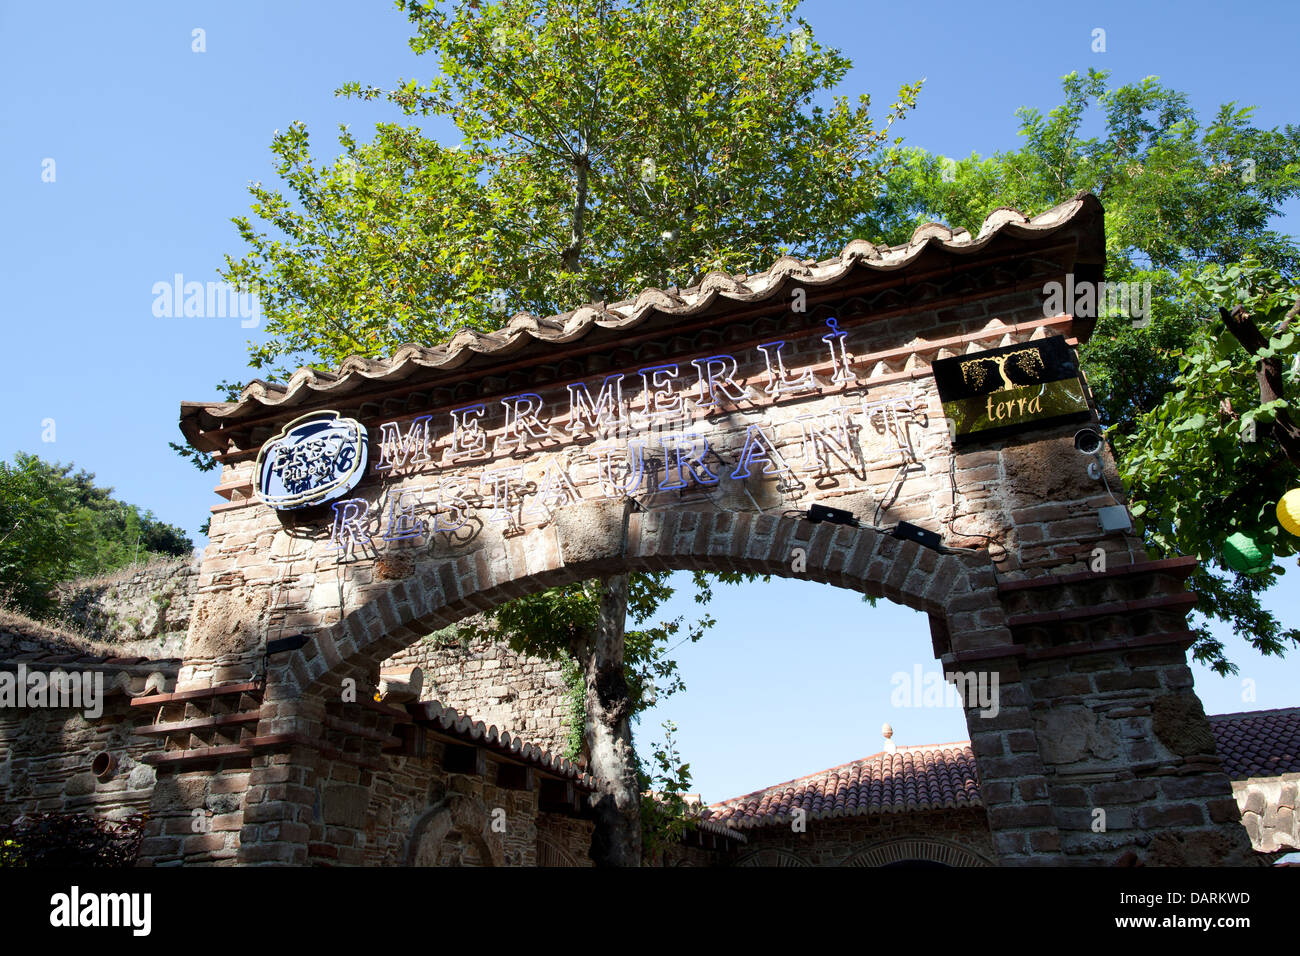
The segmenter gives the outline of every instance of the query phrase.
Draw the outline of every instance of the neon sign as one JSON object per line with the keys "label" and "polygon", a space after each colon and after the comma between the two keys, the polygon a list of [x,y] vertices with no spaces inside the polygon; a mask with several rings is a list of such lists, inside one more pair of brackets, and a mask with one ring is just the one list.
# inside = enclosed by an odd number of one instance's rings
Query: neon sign
{"label": "neon sign", "polygon": [[[280,510],[334,501],[331,545],[345,557],[374,540],[412,543],[439,533],[457,534],[478,517],[511,536],[583,499],[713,492],[724,484],[776,478],[785,495],[802,486],[796,473],[816,476],[820,489],[842,470],[866,482],[872,454],[917,461],[908,425],[927,427],[924,399],[865,394],[868,381],[855,375],[847,337],[832,317],[816,348],[801,347],[794,363],[787,340],[774,340],[755,346],[754,381],[741,377],[738,357],[726,353],[660,364],[561,386],[553,397],[527,391],[377,424],[372,470],[375,477],[396,479],[386,498],[374,501],[347,495],[367,471],[365,427],[334,412],[318,412],[295,420],[261,450],[256,467],[262,501]],[[735,409],[749,415],[753,406],[813,398],[819,393],[845,396],[833,407],[774,421],[738,423],[729,417],[726,430],[714,432],[709,419]],[[477,535],[481,522],[464,533]]]}

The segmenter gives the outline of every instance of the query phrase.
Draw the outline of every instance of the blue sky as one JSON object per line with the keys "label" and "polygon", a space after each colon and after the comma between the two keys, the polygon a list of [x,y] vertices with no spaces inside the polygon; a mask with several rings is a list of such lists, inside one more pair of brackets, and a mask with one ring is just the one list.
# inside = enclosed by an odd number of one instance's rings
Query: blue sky
{"label": "blue sky", "polygon": [[[320,155],[336,154],[335,128],[346,122],[362,137],[375,121],[396,118],[382,106],[335,99],[332,91],[348,79],[384,86],[434,68],[408,51],[406,19],[387,2],[229,2],[0,5],[0,199],[7,225],[0,240],[3,324],[9,357],[0,386],[0,458],[24,450],[89,469],[124,498],[195,534],[213,502],[213,475],[199,473],[171,453],[180,401],[215,397],[218,380],[246,378],[247,339],[258,334],[235,319],[156,318],[152,309],[156,282],[214,280],[225,254],[241,252],[230,218],[247,210],[246,182],[275,180],[268,146],[274,131],[302,119]],[[1059,103],[1059,77],[1072,70],[1105,66],[1121,82],[1153,74],[1189,95],[1203,117],[1225,100],[1257,105],[1257,125],[1293,123],[1297,84],[1291,65],[1300,9],[1293,3],[883,4],[812,0],[802,10],[818,39],[841,47],[856,64],[839,91],[887,106],[900,83],[927,77],[918,108],[899,129],[908,142],[957,157],[1016,146],[1016,107],[1051,108]],[[964,739],[967,731],[957,710],[890,708],[892,674],[933,668],[925,619],[898,606],[865,607],[856,594],[805,583],[784,581],[720,591],[712,613],[722,622],[704,643],[680,649],[688,691],[648,713],[639,734],[653,739],[662,718],[679,723],[681,748],[705,797],[718,800],[879,750],[881,722],[890,720],[903,744]],[[1243,701],[1240,678],[1225,680],[1197,668],[1197,687],[1211,712],[1295,705],[1300,664],[1267,661],[1229,637],[1229,654],[1256,683],[1256,701]],[[1269,600],[1288,620],[1300,618],[1291,573]],[[1096,28],[1106,30],[1106,53],[1090,50]],[[194,29],[204,30],[205,53],[192,52]],[[46,419],[54,419],[54,442],[42,442]],[[1295,232],[1295,208],[1281,226]],[[41,180],[53,159],[54,182]]]}

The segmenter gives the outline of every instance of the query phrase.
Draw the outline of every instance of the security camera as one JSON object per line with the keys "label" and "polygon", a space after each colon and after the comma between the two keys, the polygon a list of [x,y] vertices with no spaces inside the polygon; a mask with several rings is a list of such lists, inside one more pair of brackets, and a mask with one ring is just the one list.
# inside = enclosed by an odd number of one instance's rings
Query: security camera
{"label": "security camera", "polygon": [[1103,442],[1102,436],[1096,431],[1092,429],[1082,429],[1074,434],[1074,447],[1081,453],[1085,455],[1096,455],[1100,452]]}

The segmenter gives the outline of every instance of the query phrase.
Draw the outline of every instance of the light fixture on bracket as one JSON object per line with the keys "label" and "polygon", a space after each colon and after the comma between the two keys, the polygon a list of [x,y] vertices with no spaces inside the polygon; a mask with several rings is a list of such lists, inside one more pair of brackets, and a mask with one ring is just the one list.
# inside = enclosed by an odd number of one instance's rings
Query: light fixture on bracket
{"label": "light fixture on bracket", "polygon": [[805,515],[805,519],[812,523],[819,523],[823,521],[833,524],[855,527],[860,527],[859,519],[849,511],[812,503]]}
{"label": "light fixture on bracket", "polygon": [[937,551],[944,551],[941,536],[937,533],[917,526],[905,521],[900,521],[890,533],[895,537],[901,540],[908,540],[913,541],[927,548]]}
{"label": "light fixture on bracket", "polygon": [[1087,473],[1092,478],[1103,482],[1116,504],[1111,506],[1105,506],[1098,509],[1099,524],[1104,532],[1126,532],[1132,530],[1132,519],[1127,508],[1114,497],[1105,478],[1101,453],[1104,446],[1104,439],[1102,433],[1092,428],[1084,428],[1075,433],[1073,442],[1077,451],[1094,459],[1087,464]]}

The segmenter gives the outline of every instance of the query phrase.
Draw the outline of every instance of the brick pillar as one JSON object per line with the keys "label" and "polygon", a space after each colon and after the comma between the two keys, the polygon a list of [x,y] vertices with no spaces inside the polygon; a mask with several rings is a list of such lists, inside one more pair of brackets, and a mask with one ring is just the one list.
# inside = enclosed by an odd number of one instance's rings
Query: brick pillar
{"label": "brick pillar", "polygon": [[285,684],[268,684],[262,720],[259,725],[258,753],[253,759],[245,801],[239,860],[240,865],[305,865],[308,861],[308,845],[312,838],[317,799],[317,780],[320,760],[315,743],[323,737],[325,704],[319,697],[279,697],[286,689]]}
{"label": "brick pillar", "polygon": [[1184,617],[1193,600],[1181,584],[1194,563],[1177,559],[1126,566],[1107,572],[1047,576],[1000,584],[1034,735],[1046,778],[1054,823],[1059,831],[1061,861],[1091,865],[1141,862],[1147,865],[1252,865],[1257,862],[1238,813],[1184,655],[1193,638]]}
{"label": "brick pillar", "polygon": [[143,866],[235,864],[240,850],[243,799],[249,778],[248,763],[235,760],[192,769],[159,766],[137,864]]}
{"label": "brick pillar", "polygon": [[1032,706],[1040,750],[1050,775],[1051,798],[1066,858],[1083,863],[1107,864],[1135,858],[1148,865],[1244,865],[1256,862],[1215,747],[1211,728],[1193,688],[1182,641],[1159,646],[1055,656],[1022,665],[1034,698]]}
{"label": "brick pillar", "polygon": [[1031,699],[1015,658],[981,660],[978,666],[967,665],[965,673],[973,673],[992,690],[992,677],[997,676],[995,707],[970,706],[980,701],[967,698],[965,710],[980,784],[980,791],[1000,865],[1039,865],[1060,863],[1061,837],[1056,824],[1048,780],[1031,714]]}

